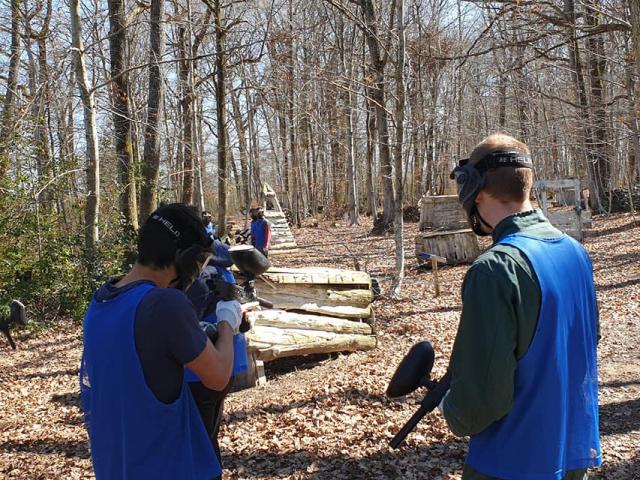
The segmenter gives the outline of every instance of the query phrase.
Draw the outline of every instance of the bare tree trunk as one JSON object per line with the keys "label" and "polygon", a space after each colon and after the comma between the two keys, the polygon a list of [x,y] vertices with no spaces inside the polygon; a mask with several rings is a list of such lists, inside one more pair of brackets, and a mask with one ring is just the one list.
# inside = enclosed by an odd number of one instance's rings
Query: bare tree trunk
{"label": "bare tree trunk", "polygon": [[367,178],[366,182],[367,190],[369,193],[369,202],[370,214],[373,222],[375,222],[377,215],[377,196],[375,176],[375,135],[376,131],[375,124],[375,116],[370,102],[367,98],[366,103],[366,114],[367,148]]}
{"label": "bare tree trunk", "polygon": [[236,94],[231,94],[234,121],[238,138],[239,158],[240,162],[241,178],[242,204],[248,211],[251,205],[251,198],[249,176],[249,172],[245,126],[242,113],[240,109],[239,99],[237,98]]}
{"label": "bare tree trunk", "polygon": [[347,49],[345,44],[353,44],[353,37],[350,39],[345,39],[344,24],[340,17],[340,39],[341,45],[340,52],[342,69],[348,79],[345,92],[343,92],[344,110],[344,119],[346,130],[346,153],[345,157],[347,185],[346,184],[348,222],[350,226],[359,225],[358,210],[358,197],[356,164],[355,139],[354,129],[355,123],[352,87],[354,83],[353,76],[354,71],[353,60],[353,52],[349,52],[349,60],[347,60]]}
{"label": "bare tree trunk", "polygon": [[82,34],[80,7],[80,0],[70,0],[70,11],[72,31],[72,41],[77,82],[83,106],[85,133],[85,139],[87,151],[87,166],[86,171],[87,197],[85,209],[85,245],[90,257],[95,251],[96,244],[99,240],[98,224],[100,204],[100,169],[95,107],[94,92],[90,89],[84,59],[84,47],[82,39]]}
{"label": "bare tree trunk", "polygon": [[395,186],[396,192],[394,210],[395,249],[396,259],[396,273],[391,290],[392,297],[399,298],[404,277],[404,251],[403,198],[404,194],[403,179],[403,153],[404,131],[405,101],[405,81],[404,77],[405,59],[404,0],[396,0],[396,11],[398,46],[396,64],[396,95],[397,99],[395,116],[396,134],[395,157],[395,173],[396,181]]}
{"label": "bare tree trunk", "polygon": [[[588,38],[589,54],[590,88],[591,98],[592,132],[593,140],[591,148],[593,152],[593,161],[592,161],[594,180],[602,198],[612,187],[610,184],[611,176],[610,160],[608,155],[607,114],[605,104],[603,79],[606,69],[606,55],[604,47],[604,41],[601,35],[593,35]],[[600,25],[599,13],[601,6],[599,0],[591,0],[587,7],[586,23],[595,29]]]}
{"label": "bare tree trunk", "polygon": [[630,18],[633,48],[637,73],[640,78],[640,3],[636,0],[628,0],[628,3],[630,11]]}
{"label": "bare tree trunk", "polygon": [[248,128],[250,152],[249,158],[251,159],[251,170],[250,168],[253,190],[254,194],[252,198],[261,199],[263,185],[262,183],[260,163],[261,162],[260,151],[258,144],[258,136],[255,125],[256,107],[248,94],[245,96],[247,104],[248,116],[247,124]]}
{"label": "bare tree trunk", "polygon": [[164,46],[163,32],[164,0],[152,0],[150,16],[150,32],[149,36],[150,50],[149,86],[147,108],[147,117],[145,129],[145,138],[142,169],[142,185],[140,207],[140,218],[144,221],[155,210],[158,200],[158,184],[160,161],[160,145],[159,126],[163,107],[164,87],[162,69],[160,63],[163,54]]}
{"label": "bare tree trunk", "polygon": [[109,41],[110,47],[112,87],[113,117],[115,136],[115,143],[118,166],[118,179],[120,190],[120,210],[123,220],[125,229],[130,232],[138,230],[136,190],[131,135],[131,117],[129,109],[129,89],[125,55],[127,41],[124,0],[108,0],[110,29]]}
{"label": "bare tree trunk", "polygon": [[218,186],[218,231],[222,237],[226,232],[228,176],[227,152],[226,107],[225,74],[226,74],[225,43],[226,32],[223,22],[223,16],[221,0],[215,0],[214,4],[216,63],[215,88],[216,94],[217,130]]}
{"label": "bare tree trunk", "polygon": [[379,222],[374,228],[379,231],[387,230],[394,221],[395,204],[393,182],[393,175],[389,142],[388,121],[385,98],[384,62],[381,55],[380,40],[377,25],[377,16],[373,0],[361,0],[360,3],[363,10],[365,25],[365,34],[371,60],[371,74],[374,79],[373,85],[369,87],[369,94],[376,109],[376,124],[380,158],[380,168],[383,186],[383,212]]}
{"label": "bare tree trunk", "polygon": [[[51,4],[49,0],[42,24],[41,30],[37,32],[32,29],[32,23],[36,17],[42,10],[42,4],[38,3],[33,13],[26,17],[24,26],[25,30],[26,51],[29,63],[28,76],[29,94],[31,98],[31,114],[34,127],[32,144],[34,157],[36,161],[36,169],[39,182],[46,184],[51,176],[55,174],[51,160],[49,145],[49,133],[47,120],[49,101],[49,82],[46,41],[50,19]],[[53,186],[49,185],[44,187],[37,196],[36,201],[42,202],[44,211],[49,212],[54,206]],[[37,57],[33,54],[31,40],[36,40],[37,52]]]}
{"label": "bare tree trunk", "polygon": [[204,148],[202,142],[201,114],[202,108],[202,102],[196,101],[194,104],[194,112],[192,120],[193,144],[195,153],[194,158],[195,163],[194,168],[195,197],[193,203],[197,208],[201,212],[205,210],[205,202],[204,179],[206,170],[203,157]]}
{"label": "bare tree trunk", "polygon": [[287,110],[288,114],[289,134],[291,161],[291,173],[293,178],[292,187],[292,204],[290,205],[293,218],[293,223],[300,228],[302,219],[301,204],[301,195],[299,185],[300,183],[301,173],[296,135],[295,112],[295,53],[294,42],[293,19],[293,0],[289,0],[288,7],[289,31],[288,45],[289,51],[288,66],[288,106]]}
{"label": "bare tree trunk", "polygon": [[[640,171],[636,171],[640,162],[640,127],[637,113],[638,109],[636,90],[636,82],[634,82],[633,70],[635,69],[632,64],[628,64],[627,69],[627,92],[628,96],[629,122],[631,131],[630,144],[630,150],[628,158],[629,163],[627,173],[629,191],[635,183],[636,176],[640,175]],[[633,209],[633,202],[630,203]]]}
{"label": "bare tree trunk", "polygon": [[194,166],[193,143],[193,104],[194,94],[190,74],[191,70],[190,65],[191,60],[189,53],[191,50],[189,47],[190,37],[185,26],[180,26],[178,32],[179,56],[180,54],[179,69],[179,73],[181,89],[181,116],[182,132],[183,154],[183,175],[182,202],[189,205],[193,202],[194,184]]}
{"label": "bare tree trunk", "polygon": [[10,59],[9,69],[7,77],[7,86],[5,94],[2,116],[2,124],[0,128],[0,179],[5,178],[9,165],[8,150],[13,137],[12,132],[15,127],[14,122],[13,114],[15,99],[15,93],[17,88],[20,62],[20,27],[21,21],[20,0],[11,0],[11,43],[10,50],[11,54]]}
{"label": "bare tree trunk", "polygon": [[588,102],[579,45],[576,36],[575,24],[576,20],[575,4],[573,0],[564,0],[564,14],[569,24],[567,33],[569,49],[569,62],[570,66],[573,71],[573,77],[577,92],[578,103],[581,107],[582,123],[582,129],[583,133],[581,141],[581,146],[578,150],[580,156],[584,158],[586,162],[586,168],[589,179],[590,201],[595,202],[594,206],[596,210],[601,211],[600,197],[601,193],[598,189],[593,177],[593,171],[589,160],[590,154],[585,144],[589,143],[591,136],[591,131],[589,127],[588,114]]}

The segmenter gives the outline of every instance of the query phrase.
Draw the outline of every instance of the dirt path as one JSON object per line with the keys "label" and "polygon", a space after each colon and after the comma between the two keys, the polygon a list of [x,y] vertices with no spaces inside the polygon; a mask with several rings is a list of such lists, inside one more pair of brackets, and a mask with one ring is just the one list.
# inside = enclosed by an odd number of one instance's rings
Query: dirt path
{"label": "dirt path", "polygon": [[[438,352],[434,374],[443,373],[455,334],[460,308],[459,290],[466,266],[442,269],[443,293],[437,300],[432,297],[431,273],[408,270],[403,300],[393,302],[385,297],[375,304],[380,348],[367,353],[315,357],[305,362],[281,362],[268,365],[268,385],[230,395],[222,437],[226,478],[287,479],[459,479],[466,452],[466,440],[453,437],[438,414],[429,415],[409,437],[403,450],[391,451],[386,443],[414,411],[419,395],[393,402],[383,395],[388,380],[406,350],[419,339],[431,339]],[[63,324],[38,338],[20,339],[20,350],[13,352],[0,340],[0,478],[47,479],[91,478],[91,466],[78,402],[77,385],[78,361],[81,350],[81,332],[78,324]],[[594,477],[605,479],[640,479],[640,241],[640,227],[635,227],[629,215],[621,215],[605,220],[596,217],[593,231],[585,242],[594,259],[603,337],[600,345],[601,427],[605,465]],[[322,223],[320,228],[304,228],[293,232],[304,251],[276,260],[289,266],[318,265],[353,267],[355,256],[363,267],[380,278],[386,290],[393,270],[393,238],[367,237],[368,225],[349,229]],[[409,267],[414,267],[413,242],[416,226],[410,223],[406,238]]]}

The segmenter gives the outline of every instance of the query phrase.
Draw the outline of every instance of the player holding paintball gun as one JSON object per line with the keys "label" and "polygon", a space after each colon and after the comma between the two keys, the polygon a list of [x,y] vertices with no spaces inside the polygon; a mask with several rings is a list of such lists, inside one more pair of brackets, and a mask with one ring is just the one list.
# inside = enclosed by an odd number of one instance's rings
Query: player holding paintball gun
{"label": "player holding paintball gun", "polygon": [[233,358],[233,337],[239,330],[242,314],[240,305],[236,300],[217,304],[217,337],[213,343],[200,327],[194,307],[184,292],[198,277],[211,256],[211,238],[207,235],[198,212],[182,203],[160,206],[144,223],[138,236],[138,255],[135,265],[124,277],[107,282],[95,294],[84,318],[84,346],[80,372],[81,400],[90,441],[92,458],[96,479],[135,478],[208,480],[221,477],[221,468],[191,393],[184,380],[185,366],[195,373],[204,385],[211,390],[223,389],[229,382]]}
{"label": "player holding paintball gun", "polygon": [[[481,141],[467,160],[461,160],[451,175],[458,183],[459,197],[473,231],[480,236],[492,236],[493,246],[475,260],[465,276],[462,291],[463,310],[449,365],[449,372],[441,382],[432,382],[427,377],[433,363],[433,354],[424,343],[414,346],[398,369],[389,387],[389,395],[397,396],[423,385],[430,390],[416,415],[423,415],[439,404],[452,433],[471,438],[462,479],[467,480],[505,479],[568,480],[587,479],[587,469],[602,464],[599,435],[597,364],[598,316],[591,262],[582,245],[553,227],[540,211],[532,207],[529,198],[533,180],[531,155],[526,145],[505,134],[494,134]],[[393,441],[394,448],[402,441],[402,437]],[[419,419],[411,418],[412,427]],[[400,432],[405,436],[410,428]]]}

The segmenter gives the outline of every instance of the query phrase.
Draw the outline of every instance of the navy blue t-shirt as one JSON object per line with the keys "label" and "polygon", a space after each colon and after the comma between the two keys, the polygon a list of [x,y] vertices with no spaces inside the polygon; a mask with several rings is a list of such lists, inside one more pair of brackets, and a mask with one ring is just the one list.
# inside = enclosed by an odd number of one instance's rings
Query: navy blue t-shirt
{"label": "navy blue t-shirt", "polygon": [[[154,288],[147,293],[138,306],[135,319],[135,345],[147,385],[159,400],[166,403],[171,403],[179,397],[183,383],[184,365],[195,359],[205,349],[207,337],[200,327],[195,307],[183,292],[174,288]],[[98,301],[114,298],[123,293],[144,283],[154,284],[150,281],[142,280],[117,288],[113,283],[107,282],[96,292],[95,297]]]}

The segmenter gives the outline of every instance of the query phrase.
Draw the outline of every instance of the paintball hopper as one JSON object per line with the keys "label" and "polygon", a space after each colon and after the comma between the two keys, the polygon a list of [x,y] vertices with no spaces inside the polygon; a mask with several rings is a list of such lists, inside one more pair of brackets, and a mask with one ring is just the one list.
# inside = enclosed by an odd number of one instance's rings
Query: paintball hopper
{"label": "paintball hopper", "polygon": [[427,341],[423,341],[414,345],[405,356],[397,368],[388,386],[386,393],[388,397],[395,398],[404,396],[412,392],[422,386],[426,386],[434,363],[435,354],[431,343]]}
{"label": "paintball hopper", "polygon": [[258,301],[259,305],[265,308],[272,309],[274,304],[258,296],[255,287],[255,278],[268,270],[271,265],[269,261],[261,252],[251,245],[237,245],[229,248],[229,253],[233,262],[245,279],[243,286],[245,297],[248,302]]}
{"label": "paintball hopper", "polygon": [[267,271],[271,265],[268,259],[259,251],[254,247],[250,245],[238,245],[230,248],[229,253],[233,262],[243,275],[258,276]]}
{"label": "paintball hopper", "polygon": [[435,353],[430,342],[424,341],[416,344],[410,349],[397,368],[387,388],[387,395],[392,398],[404,396],[421,387],[426,387],[428,391],[418,409],[388,444],[393,448],[398,448],[407,436],[424,416],[436,408],[448,390],[450,385],[451,376],[448,371],[439,381],[432,380],[430,376],[434,363]]}

